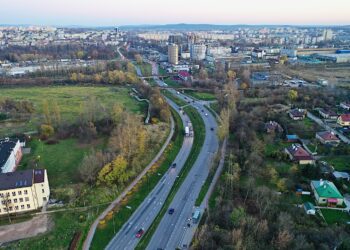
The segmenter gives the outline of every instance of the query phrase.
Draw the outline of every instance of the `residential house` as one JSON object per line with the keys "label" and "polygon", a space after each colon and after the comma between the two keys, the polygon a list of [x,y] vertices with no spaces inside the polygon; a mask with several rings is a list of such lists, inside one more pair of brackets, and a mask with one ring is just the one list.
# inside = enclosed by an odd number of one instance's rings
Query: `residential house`
{"label": "residential house", "polygon": [[0,173],[5,173],[14,171],[18,165],[22,157],[22,146],[25,145],[21,143],[19,139],[14,139],[7,138],[3,139],[0,139]]}
{"label": "residential house", "polygon": [[316,210],[314,205],[310,202],[305,202],[304,204],[304,208],[305,212],[309,215],[314,215],[316,214]]}
{"label": "residential house", "polygon": [[340,115],[337,121],[338,124],[343,127],[350,126],[350,114],[343,114],[341,115]]}
{"label": "residential house", "polygon": [[328,131],[324,131],[320,132],[317,132],[316,135],[316,139],[317,139],[323,144],[331,145],[336,146],[340,143],[340,139],[332,132]]}
{"label": "residential house", "polygon": [[191,76],[189,72],[185,71],[179,71],[178,76],[181,80],[186,81],[190,80],[191,78]]}
{"label": "residential house", "polygon": [[338,117],[337,113],[331,110],[319,109],[318,111],[321,117],[325,119],[329,119],[336,120]]}
{"label": "residential house", "polygon": [[339,206],[343,204],[344,200],[344,198],[338,190],[334,183],[326,180],[317,180],[311,181],[311,188],[314,194],[316,201],[319,205],[335,206]]}
{"label": "residential house", "polygon": [[283,132],[283,129],[280,124],[274,121],[270,121],[265,124],[265,129],[267,133],[277,132],[279,133]]}
{"label": "residential house", "polygon": [[341,104],[340,102],[340,107],[348,111],[350,111],[350,102],[342,102]]}
{"label": "residential house", "polygon": [[291,119],[296,120],[303,120],[305,118],[306,114],[306,110],[302,109],[293,109],[289,111],[289,115]]}
{"label": "residential house", "polygon": [[0,216],[5,214],[18,213],[26,212],[39,209],[46,205],[49,199],[50,194],[49,181],[48,183],[47,171],[44,169],[29,169],[31,170],[26,170],[9,173],[0,173]]}
{"label": "residential house", "polygon": [[291,146],[286,148],[285,151],[289,156],[291,160],[296,162],[299,164],[303,165],[310,164],[314,164],[315,162],[315,161],[312,155],[305,150],[300,144],[292,144]]}
{"label": "residential house", "polygon": [[341,179],[349,181],[350,179],[350,175],[346,172],[334,171],[332,174],[334,178],[338,180]]}

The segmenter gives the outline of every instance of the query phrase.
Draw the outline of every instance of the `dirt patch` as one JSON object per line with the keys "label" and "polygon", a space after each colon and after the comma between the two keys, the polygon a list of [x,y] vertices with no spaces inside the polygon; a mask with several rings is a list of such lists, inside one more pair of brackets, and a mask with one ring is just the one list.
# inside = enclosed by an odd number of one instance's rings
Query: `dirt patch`
{"label": "dirt patch", "polygon": [[53,226],[53,223],[49,217],[49,215],[39,215],[30,220],[15,224],[8,225],[0,227],[0,245],[3,243],[14,241],[27,238],[33,237],[46,232],[50,230]]}

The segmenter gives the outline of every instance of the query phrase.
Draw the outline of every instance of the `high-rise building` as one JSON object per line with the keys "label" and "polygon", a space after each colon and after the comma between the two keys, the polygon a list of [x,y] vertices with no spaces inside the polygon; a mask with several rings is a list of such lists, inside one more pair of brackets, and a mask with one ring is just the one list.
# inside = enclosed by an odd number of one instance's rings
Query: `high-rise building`
{"label": "high-rise building", "polygon": [[169,35],[169,36],[168,40],[169,44],[174,44],[181,45],[183,38],[181,35]]}
{"label": "high-rise building", "polygon": [[203,44],[192,44],[190,48],[190,51],[191,59],[196,61],[203,60],[205,59],[206,53],[206,46]]}
{"label": "high-rise building", "polygon": [[334,40],[333,39],[333,31],[330,29],[326,29],[323,31],[323,35],[324,41]]}
{"label": "high-rise building", "polygon": [[174,44],[169,44],[168,47],[168,62],[172,64],[177,65],[178,63],[178,55],[179,51],[178,49],[178,45]]}

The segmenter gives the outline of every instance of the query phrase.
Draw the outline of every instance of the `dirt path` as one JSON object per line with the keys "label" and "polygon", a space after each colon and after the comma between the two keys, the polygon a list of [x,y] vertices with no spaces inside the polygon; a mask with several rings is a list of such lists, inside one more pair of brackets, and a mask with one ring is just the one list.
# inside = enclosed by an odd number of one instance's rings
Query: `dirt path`
{"label": "dirt path", "polygon": [[26,238],[33,237],[39,234],[44,233],[50,229],[52,224],[50,220],[48,215],[39,215],[28,221],[23,222],[15,224],[0,226],[0,245],[4,243],[13,241]]}

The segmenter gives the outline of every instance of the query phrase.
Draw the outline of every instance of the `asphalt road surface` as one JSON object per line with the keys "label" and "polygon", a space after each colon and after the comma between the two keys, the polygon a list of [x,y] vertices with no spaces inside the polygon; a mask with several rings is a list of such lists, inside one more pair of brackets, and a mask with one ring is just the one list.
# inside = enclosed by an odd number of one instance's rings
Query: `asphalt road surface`
{"label": "asphalt road surface", "polygon": [[173,208],[175,213],[171,214],[166,213],[162,219],[147,248],[151,250],[162,249],[177,249],[175,248],[185,249],[189,246],[192,236],[186,237],[194,234],[191,231],[193,227],[192,215],[195,210],[195,201],[208,175],[214,156],[218,149],[218,139],[216,134],[217,126],[216,120],[200,102],[193,102],[190,98],[176,92],[175,90],[170,90],[177,96],[185,101],[191,101],[190,104],[197,109],[204,121],[206,132],[205,141],[201,151],[196,161],[188,175],[178,191],[168,209]]}
{"label": "asphalt road surface", "polygon": [[[185,137],[182,147],[174,162],[176,163],[176,168],[172,168],[169,165],[169,169],[156,186],[132,215],[120,230],[110,242],[106,248],[111,250],[120,249],[134,249],[140,240],[136,236],[137,231],[142,228],[146,231],[150,226],[162,207],[171,189],[191,150],[193,142],[193,137]],[[190,119],[185,115],[180,115],[184,124]],[[169,100],[169,104],[176,110],[180,110],[178,106]]]}

